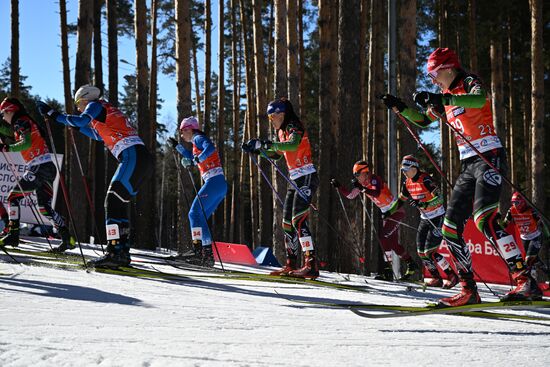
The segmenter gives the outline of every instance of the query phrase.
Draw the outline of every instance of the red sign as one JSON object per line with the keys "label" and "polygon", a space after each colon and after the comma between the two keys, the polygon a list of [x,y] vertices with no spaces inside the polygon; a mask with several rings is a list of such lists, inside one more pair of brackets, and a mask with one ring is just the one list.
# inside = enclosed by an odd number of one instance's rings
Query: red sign
{"label": "red sign", "polygon": [[[477,228],[470,218],[466,224],[464,232],[464,241],[469,247],[472,257],[473,268],[476,281],[482,281],[490,283],[503,284],[511,284],[511,280],[507,265],[494,246],[488,240]],[[511,224],[507,227],[507,231],[513,235],[523,256],[524,251],[521,240],[515,226]],[[444,240],[438,250],[451,264],[456,271],[453,259],[449,253],[446,242]],[[425,271],[425,276],[430,277],[429,273]]]}

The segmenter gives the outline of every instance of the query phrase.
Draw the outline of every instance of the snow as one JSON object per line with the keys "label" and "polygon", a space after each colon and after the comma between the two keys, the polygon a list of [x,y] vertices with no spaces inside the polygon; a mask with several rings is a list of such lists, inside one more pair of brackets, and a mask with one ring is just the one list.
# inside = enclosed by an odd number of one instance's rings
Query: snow
{"label": "snow", "polygon": [[[335,300],[404,305],[421,305],[457,291],[408,290],[400,284],[386,284],[367,278],[368,284],[375,288],[369,293],[312,286],[237,280],[225,278],[192,278],[193,272],[184,272],[166,265],[156,265],[155,269],[188,274],[191,278],[183,280],[145,279],[100,273],[11,264],[3,258],[0,267],[0,291],[2,314],[0,325],[0,366],[314,366],[424,366],[441,364],[447,366],[502,366],[528,363],[530,367],[550,365],[549,322],[491,320],[459,316],[439,315],[382,319],[364,319],[347,310],[291,302],[276,293],[316,300]],[[322,279],[345,282],[341,275],[324,273]],[[352,276],[348,283],[364,284],[365,277]],[[486,300],[497,299],[483,290],[482,297]],[[540,311],[515,311],[527,314],[545,315]],[[88,245],[86,253],[93,255]],[[505,289],[494,286],[502,293]]]}

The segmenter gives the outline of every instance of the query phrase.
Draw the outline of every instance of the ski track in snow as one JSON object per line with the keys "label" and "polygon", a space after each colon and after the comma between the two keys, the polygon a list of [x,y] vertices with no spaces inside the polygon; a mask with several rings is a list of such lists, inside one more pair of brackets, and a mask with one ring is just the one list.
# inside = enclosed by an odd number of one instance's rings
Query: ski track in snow
{"label": "ski track in snow", "polygon": [[0,287],[2,319],[0,323],[0,366],[265,366],[434,366],[503,366],[529,363],[529,367],[550,365],[550,323],[526,321],[493,320],[449,315],[435,315],[388,319],[363,319],[346,310],[290,302],[274,292],[318,300],[334,300],[407,305],[422,305],[426,302],[457,291],[404,291],[403,287],[391,284],[384,287],[369,278],[369,285],[387,290],[383,293],[363,293],[303,285],[206,278],[189,281],[156,280],[10,264],[0,261],[0,274]]}

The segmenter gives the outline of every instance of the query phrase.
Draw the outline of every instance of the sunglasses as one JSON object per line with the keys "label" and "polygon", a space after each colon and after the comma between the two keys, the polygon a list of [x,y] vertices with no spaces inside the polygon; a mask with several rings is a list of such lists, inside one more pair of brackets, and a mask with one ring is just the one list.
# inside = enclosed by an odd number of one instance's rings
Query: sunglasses
{"label": "sunglasses", "polygon": [[441,64],[433,70],[427,73],[428,76],[434,80],[435,80],[440,73],[441,71],[441,69],[446,69],[452,67],[452,65],[445,64]]}

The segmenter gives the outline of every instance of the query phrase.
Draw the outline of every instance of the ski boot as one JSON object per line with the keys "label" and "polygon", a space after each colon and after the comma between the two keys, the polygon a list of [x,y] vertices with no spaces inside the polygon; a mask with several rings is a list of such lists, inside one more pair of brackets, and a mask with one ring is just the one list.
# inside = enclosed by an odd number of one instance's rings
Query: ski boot
{"label": "ski boot", "polygon": [[213,249],[212,245],[205,245],[207,246],[202,246],[202,259],[201,264],[202,266],[211,268],[214,267],[215,262],[213,253]]}
{"label": "ski boot", "polygon": [[377,274],[374,278],[375,280],[379,280],[392,282],[394,279],[394,274],[393,270],[392,265],[391,263],[386,263],[386,265],[382,271],[381,273]]}
{"label": "ski boot", "polygon": [[402,281],[410,281],[418,271],[419,270],[418,266],[414,260],[410,259],[406,262],[407,266],[406,271],[404,275],[398,280]]}
{"label": "ski boot", "polygon": [[542,292],[538,286],[537,282],[530,274],[530,269],[525,269],[523,270],[514,272],[512,275],[513,279],[516,283],[516,287],[501,298],[500,301],[504,302],[511,301],[533,301],[542,300]]}
{"label": "ski boot", "polygon": [[52,250],[52,252],[58,253],[62,253],[67,250],[70,249],[74,249],[75,247],[75,241],[74,237],[71,236],[69,231],[67,227],[61,227],[58,231],[62,241],[60,245]]}
{"label": "ski boot", "polygon": [[439,272],[436,268],[429,269],[429,270],[432,277],[430,281],[425,281],[425,285],[429,287],[442,287],[443,285],[443,281]]}
{"label": "ski boot", "polygon": [[8,234],[6,234],[0,238],[0,246],[8,246],[17,247],[19,244],[19,221],[11,220],[8,224],[7,229],[8,227],[7,233]]}
{"label": "ski boot", "polygon": [[200,240],[192,240],[192,249],[186,252],[178,254],[174,259],[179,261],[183,261],[190,264],[197,265],[201,265],[203,260],[203,256],[202,254],[203,250],[202,241]]}
{"label": "ski boot", "polygon": [[302,268],[297,270],[289,271],[288,275],[292,277],[303,278],[314,279],[319,277],[319,271],[315,256],[313,251],[306,251],[304,254],[304,263]]}
{"label": "ski boot", "polygon": [[112,240],[107,247],[105,255],[99,258],[89,261],[88,265],[93,267],[100,268],[116,269],[122,266],[129,266],[131,261],[129,250],[129,247],[125,246],[118,241]]}
{"label": "ski boot", "polygon": [[457,274],[449,267],[445,272],[447,276],[447,278],[443,283],[443,288],[446,289],[452,289],[455,285],[459,283],[459,278]]}
{"label": "ski boot", "polygon": [[451,297],[444,298],[439,300],[438,307],[453,307],[466,305],[471,304],[477,304],[481,302],[481,300],[477,290],[477,286],[473,278],[473,273],[468,273],[466,274],[461,274],[461,278],[460,283],[462,287],[461,292]]}
{"label": "ski boot", "polygon": [[297,269],[297,258],[295,257],[287,257],[285,265],[280,269],[275,271],[270,272],[270,275],[275,276],[284,276],[288,275],[291,271],[293,271]]}

